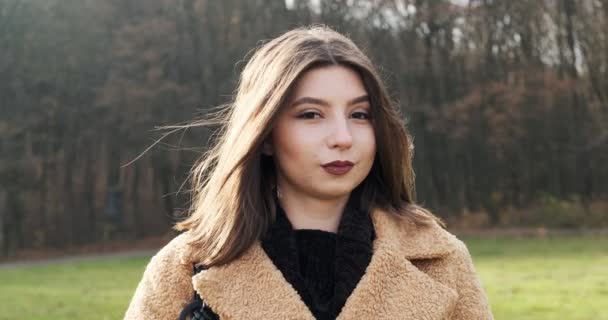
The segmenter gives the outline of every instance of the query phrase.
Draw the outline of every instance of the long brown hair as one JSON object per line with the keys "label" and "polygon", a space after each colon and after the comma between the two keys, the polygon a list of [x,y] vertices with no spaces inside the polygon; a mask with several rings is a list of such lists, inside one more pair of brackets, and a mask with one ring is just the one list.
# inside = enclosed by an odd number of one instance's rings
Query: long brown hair
{"label": "long brown hair", "polygon": [[[361,204],[370,209],[378,208],[422,226],[441,221],[425,209],[414,204],[413,194],[414,178],[412,163],[413,146],[409,134],[396,106],[387,93],[385,87],[370,60],[351,40],[326,26],[315,25],[289,31],[262,45],[257,49],[242,71],[234,100],[223,108],[216,119],[222,125],[213,146],[191,170],[193,196],[189,217],[175,225],[176,230],[188,230],[191,235],[189,255],[190,260],[207,266],[222,265],[235,259],[252,245],[267,229],[274,219],[275,211],[273,193],[276,177],[272,158],[262,154],[261,146],[272,130],[275,118],[293,90],[294,84],[303,73],[311,69],[331,65],[342,65],[351,68],[359,74],[370,98],[373,125],[377,143],[377,153],[370,173],[356,189],[361,196]],[[204,122],[194,122],[192,126],[200,125]]]}

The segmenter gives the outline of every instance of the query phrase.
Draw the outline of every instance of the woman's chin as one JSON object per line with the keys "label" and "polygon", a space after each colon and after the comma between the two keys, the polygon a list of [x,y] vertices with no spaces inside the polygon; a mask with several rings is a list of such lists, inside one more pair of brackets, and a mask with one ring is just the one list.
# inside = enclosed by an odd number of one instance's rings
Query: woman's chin
{"label": "woman's chin", "polygon": [[325,185],[322,189],[318,190],[317,194],[319,195],[319,198],[328,199],[334,199],[341,198],[347,196],[351,193],[354,188],[354,186],[348,185],[338,185],[330,187]]}

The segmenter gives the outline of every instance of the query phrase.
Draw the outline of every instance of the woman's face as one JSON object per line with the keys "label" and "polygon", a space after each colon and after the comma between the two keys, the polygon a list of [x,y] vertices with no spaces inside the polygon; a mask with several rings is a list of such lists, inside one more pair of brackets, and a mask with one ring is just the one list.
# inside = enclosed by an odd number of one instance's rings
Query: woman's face
{"label": "woman's face", "polygon": [[[362,81],[356,72],[346,67],[336,65],[311,69],[305,73],[295,85],[294,92],[291,98],[278,116],[271,138],[271,142],[265,146],[264,153],[273,155],[277,166],[277,182],[281,192],[321,199],[333,199],[346,196],[363,181],[370,171],[373,163],[376,149],[375,136],[371,121],[370,103]],[[335,161],[352,162],[352,167],[344,173],[348,167],[325,167],[325,165]]]}

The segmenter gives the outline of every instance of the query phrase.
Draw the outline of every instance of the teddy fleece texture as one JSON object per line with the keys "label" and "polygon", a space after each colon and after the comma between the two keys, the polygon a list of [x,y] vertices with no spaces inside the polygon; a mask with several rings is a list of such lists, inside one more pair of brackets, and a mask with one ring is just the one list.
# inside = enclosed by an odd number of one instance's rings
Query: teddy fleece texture
{"label": "teddy fleece texture", "polygon": [[[494,319],[467,249],[463,242],[436,224],[429,227],[419,227],[390,215],[382,210],[376,209],[370,212],[376,236],[373,242],[373,254],[364,275],[348,298],[336,319]],[[194,289],[221,319],[315,319],[298,294],[272,262],[258,241],[237,259],[226,265],[209,268],[193,276],[192,262],[183,258],[189,234],[186,232],[176,237],[153,257],[147,267],[125,315],[125,319],[176,319],[185,305],[189,303]]]}

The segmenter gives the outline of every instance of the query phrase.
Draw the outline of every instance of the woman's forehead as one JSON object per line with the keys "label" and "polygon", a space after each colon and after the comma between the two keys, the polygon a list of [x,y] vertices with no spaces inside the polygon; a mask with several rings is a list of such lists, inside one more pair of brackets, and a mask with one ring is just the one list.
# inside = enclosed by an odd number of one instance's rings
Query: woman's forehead
{"label": "woman's forehead", "polygon": [[291,94],[290,104],[300,101],[303,102],[314,102],[307,98],[322,100],[326,102],[333,101],[345,101],[349,103],[356,103],[366,101],[367,93],[362,80],[357,72],[348,67],[337,65],[331,65],[312,69],[304,73],[300,79],[295,83],[292,96]]}

